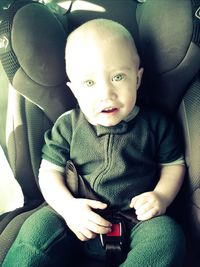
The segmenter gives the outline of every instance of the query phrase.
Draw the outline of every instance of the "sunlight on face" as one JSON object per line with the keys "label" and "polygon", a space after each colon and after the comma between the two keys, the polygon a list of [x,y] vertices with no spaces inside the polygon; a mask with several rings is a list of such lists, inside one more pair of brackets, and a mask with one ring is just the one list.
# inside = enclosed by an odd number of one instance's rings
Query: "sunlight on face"
{"label": "sunlight on face", "polygon": [[132,41],[117,34],[111,35],[110,33],[94,32],[87,34],[88,31],[81,35],[77,35],[77,38],[70,40],[71,44],[66,46],[66,65],[67,73],[71,82],[67,84],[70,87],[78,101],[80,108],[90,123],[94,125],[113,126],[126,119],[135,106],[137,90],[139,86],[142,74],[142,70],[138,69],[139,63],[137,54],[132,45]]}

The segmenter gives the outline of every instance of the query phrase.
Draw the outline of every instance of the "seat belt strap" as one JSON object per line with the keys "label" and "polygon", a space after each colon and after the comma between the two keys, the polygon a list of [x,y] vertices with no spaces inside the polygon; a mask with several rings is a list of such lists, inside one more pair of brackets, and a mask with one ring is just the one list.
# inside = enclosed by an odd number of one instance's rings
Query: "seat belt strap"
{"label": "seat belt strap", "polygon": [[109,233],[100,235],[101,245],[105,248],[106,252],[106,266],[109,267],[116,267],[120,265],[125,259],[125,253],[124,248],[126,239],[126,235],[125,233],[126,231],[124,222],[122,218],[118,217],[112,217],[114,216],[107,218],[112,224],[112,231]]}
{"label": "seat belt strap", "polygon": [[116,267],[120,265],[124,260],[124,253],[120,244],[114,243],[107,243],[105,247],[106,251],[106,267]]}

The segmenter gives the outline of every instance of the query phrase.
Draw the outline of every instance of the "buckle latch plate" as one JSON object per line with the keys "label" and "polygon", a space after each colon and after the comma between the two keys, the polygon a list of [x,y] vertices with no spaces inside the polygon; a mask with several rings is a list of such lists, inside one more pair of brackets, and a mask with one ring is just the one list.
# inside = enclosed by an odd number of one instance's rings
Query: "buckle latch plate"
{"label": "buckle latch plate", "polygon": [[123,222],[119,219],[115,219],[111,218],[113,219],[108,219],[112,224],[112,231],[110,233],[104,234],[100,234],[100,238],[102,246],[105,247],[106,247],[106,244],[119,244],[121,246],[123,245],[124,237],[124,230],[125,230]]}

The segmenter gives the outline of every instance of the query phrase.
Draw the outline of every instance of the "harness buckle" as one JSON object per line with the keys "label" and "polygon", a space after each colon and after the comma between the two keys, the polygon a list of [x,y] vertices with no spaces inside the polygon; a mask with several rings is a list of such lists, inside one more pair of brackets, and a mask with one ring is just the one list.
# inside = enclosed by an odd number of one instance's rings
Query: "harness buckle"
{"label": "harness buckle", "polygon": [[108,219],[112,224],[112,230],[110,233],[104,234],[100,234],[100,238],[102,246],[105,248],[107,247],[105,246],[111,244],[116,245],[114,244],[119,245],[122,247],[124,243],[125,235],[125,228],[124,223],[121,219],[115,218],[108,218]]}

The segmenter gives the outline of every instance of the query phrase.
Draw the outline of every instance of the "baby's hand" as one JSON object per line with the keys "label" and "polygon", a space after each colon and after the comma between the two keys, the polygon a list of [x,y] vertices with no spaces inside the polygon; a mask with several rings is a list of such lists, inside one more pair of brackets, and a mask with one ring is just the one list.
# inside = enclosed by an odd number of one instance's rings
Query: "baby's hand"
{"label": "baby's hand", "polygon": [[102,210],[106,208],[108,206],[107,205],[99,201],[87,199],[80,199],[74,198],[69,202],[65,217],[63,216],[68,226],[75,234],[81,241],[84,241],[95,238],[97,234],[105,234],[110,232],[112,224],[106,220],[96,213],[93,209],[98,209]]}
{"label": "baby's hand", "polygon": [[163,214],[166,212],[167,204],[163,196],[157,192],[153,191],[148,192],[144,193],[143,193],[131,199],[130,207],[135,209],[135,212],[137,216],[137,219],[143,221],[143,220],[147,220],[159,215]]}

